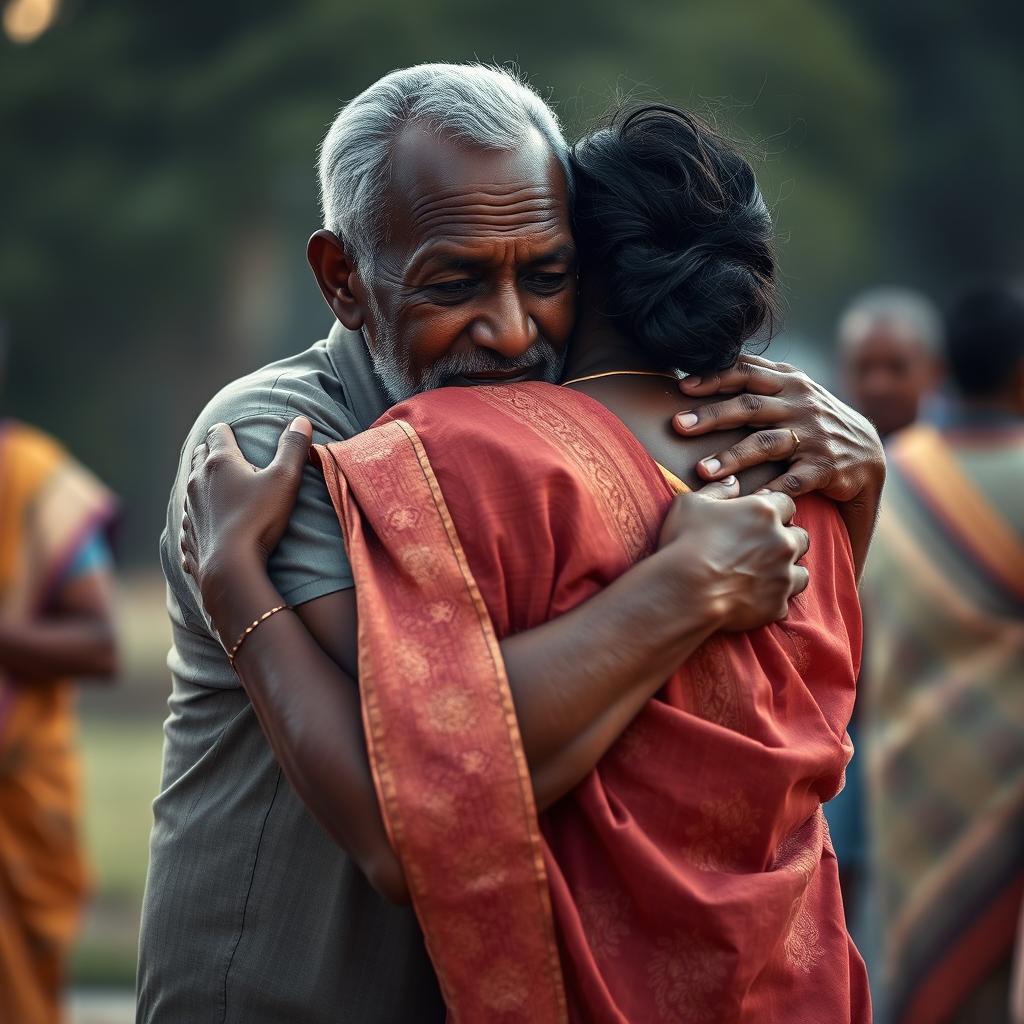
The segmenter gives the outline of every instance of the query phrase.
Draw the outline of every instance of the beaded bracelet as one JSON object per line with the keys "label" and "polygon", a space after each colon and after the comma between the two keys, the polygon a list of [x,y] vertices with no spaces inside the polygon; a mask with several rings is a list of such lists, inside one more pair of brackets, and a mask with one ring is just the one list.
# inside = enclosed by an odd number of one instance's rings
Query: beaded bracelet
{"label": "beaded bracelet", "polygon": [[290,610],[291,606],[287,604],[281,604],[266,611],[249,625],[245,629],[228,653],[228,658],[229,664],[234,670],[235,659],[240,648],[249,635],[253,632],[264,622],[272,616],[283,610]]}

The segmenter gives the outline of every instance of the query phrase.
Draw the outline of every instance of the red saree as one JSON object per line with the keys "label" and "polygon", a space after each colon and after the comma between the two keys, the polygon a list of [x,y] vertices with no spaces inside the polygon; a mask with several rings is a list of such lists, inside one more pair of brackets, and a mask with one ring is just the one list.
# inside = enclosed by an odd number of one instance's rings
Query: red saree
{"label": "red saree", "polygon": [[810,584],[785,623],[744,634],[714,636],[671,678],[582,784],[538,821],[497,640],[560,615],[602,588],[651,551],[673,492],[652,460],[616,417],[584,395],[540,384],[433,391],[394,408],[373,430],[317,451],[345,533],[357,585],[361,692],[371,761],[389,833],[401,859],[452,1019],[467,1022],[780,1022],[863,1022],[871,1019],[865,972],[845,928],[836,866],[820,807],[839,790],[850,749],[845,730],[853,702],[861,628],[853,567],[844,529],[828,501],[802,498],[797,519],[811,533]]}

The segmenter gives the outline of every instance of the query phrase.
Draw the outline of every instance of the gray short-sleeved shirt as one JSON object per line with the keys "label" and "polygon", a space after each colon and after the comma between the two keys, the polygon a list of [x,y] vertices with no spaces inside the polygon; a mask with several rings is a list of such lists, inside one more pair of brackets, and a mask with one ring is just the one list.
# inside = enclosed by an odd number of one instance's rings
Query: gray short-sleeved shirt
{"label": "gray short-sleeved shirt", "polygon": [[[325,341],[228,385],[202,411],[183,447],[160,549],[174,639],[168,660],[173,686],[166,723],[162,789],[156,801],[140,944],[138,1021],[143,1024],[381,1024],[443,1021],[445,1011],[412,909],[392,906],[371,888],[357,866],[320,828],[282,775],[245,694],[207,624],[192,581],[180,571],[178,535],[191,452],[213,422],[228,421],[248,459],[261,467],[271,462],[281,430],[297,414],[309,416],[319,442],[347,438],[372,423],[387,407],[361,337],[336,326]],[[286,600],[296,605],[353,585],[339,526],[321,476],[309,466],[289,529],[269,563],[270,576]]]}

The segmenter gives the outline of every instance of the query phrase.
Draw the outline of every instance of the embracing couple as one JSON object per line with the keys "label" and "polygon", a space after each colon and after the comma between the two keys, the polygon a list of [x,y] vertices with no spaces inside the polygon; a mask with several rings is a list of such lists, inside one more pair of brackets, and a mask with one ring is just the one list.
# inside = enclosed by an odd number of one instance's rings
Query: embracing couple
{"label": "embracing couple", "polygon": [[861,638],[856,582],[872,530],[885,464],[867,423],[794,368],[741,354],[743,343],[771,325],[776,271],[770,218],[750,167],[731,145],[682,111],[657,104],[622,112],[569,149],[547,104],[510,73],[478,66],[428,65],[389,74],[345,106],[326,136],[319,161],[325,227],[309,241],[309,263],[337,322],[325,341],[227,386],[201,414],[184,447],[161,548],[174,633],[170,706],[140,947],[139,1021],[158,1022],[514,1022],[869,1021],[865,969],[846,932],[835,861],[820,807],[842,787]]}

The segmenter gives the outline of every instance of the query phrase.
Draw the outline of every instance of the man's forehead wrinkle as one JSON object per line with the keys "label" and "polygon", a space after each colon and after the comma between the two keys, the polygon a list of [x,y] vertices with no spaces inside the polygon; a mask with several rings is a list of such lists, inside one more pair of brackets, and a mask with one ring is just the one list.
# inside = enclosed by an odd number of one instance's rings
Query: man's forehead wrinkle
{"label": "man's forehead wrinkle", "polygon": [[549,230],[564,226],[564,221],[550,210],[524,210],[511,214],[496,216],[489,210],[462,210],[456,214],[446,211],[439,211],[421,218],[413,224],[415,233],[422,238],[442,236],[454,233],[462,235],[495,233],[502,234],[529,231],[533,232]]}
{"label": "man's forehead wrinkle", "polygon": [[[535,263],[559,259],[572,260],[575,254],[575,248],[570,236],[555,225],[539,233],[534,233],[519,239],[507,237],[480,240],[479,235],[475,233],[462,236],[449,234],[428,239],[413,252],[406,273],[416,273],[434,260],[452,265],[478,265],[501,260],[507,253],[507,245],[518,246],[522,263]],[[464,237],[469,241],[460,241]]]}
{"label": "man's forehead wrinkle", "polygon": [[525,196],[546,197],[556,200],[553,189],[548,184],[519,180],[505,183],[485,182],[465,183],[444,187],[431,186],[425,194],[414,201],[413,209],[424,203],[441,202],[473,195],[486,196],[498,201],[521,194]]}
{"label": "man's forehead wrinkle", "polygon": [[549,191],[531,186],[513,191],[493,193],[481,189],[467,190],[449,190],[447,195],[440,195],[436,192],[413,201],[410,208],[411,220],[415,223],[424,217],[451,212],[457,215],[466,212],[492,213],[500,215],[511,215],[524,211],[542,211],[561,210],[565,205]]}

